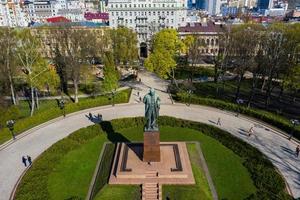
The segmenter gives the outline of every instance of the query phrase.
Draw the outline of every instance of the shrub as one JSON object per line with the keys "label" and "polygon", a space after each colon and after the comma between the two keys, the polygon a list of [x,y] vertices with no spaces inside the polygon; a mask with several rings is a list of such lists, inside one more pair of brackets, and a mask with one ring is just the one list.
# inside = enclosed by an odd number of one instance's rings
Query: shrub
{"label": "shrub", "polygon": [[[285,183],[283,178],[276,170],[272,163],[258,150],[254,147],[227,132],[213,126],[191,121],[178,119],[171,117],[163,116],[159,118],[159,124],[165,126],[182,127],[194,129],[203,133],[217,140],[222,144],[231,150],[243,159],[243,164],[248,170],[257,189],[257,192],[248,198],[248,200],[291,200],[292,198],[285,192]],[[103,134],[106,132],[108,140],[111,134],[119,134],[113,131],[115,130],[130,127],[139,127],[144,125],[144,117],[138,117],[134,118],[126,118],[113,120],[110,122],[101,122],[102,131],[98,124],[81,129],[72,134],[66,138],[58,142],[45,151],[41,157],[35,161],[31,169],[26,173],[17,189],[16,199],[49,199],[49,195],[47,189],[47,177],[55,168],[55,163],[59,162],[65,154],[74,149],[78,148],[85,143],[99,134]],[[114,144],[108,150],[108,151],[102,159],[109,162],[101,162],[100,169],[101,173],[98,173],[98,179],[103,179],[97,181],[95,187],[98,192],[100,190],[108,179],[110,166],[112,161],[112,156],[114,149]],[[115,137],[112,141],[118,141],[120,137]]]}
{"label": "shrub", "polygon": [[[55,118],[60,116],[62,115],[62,111],[57,107],[51,107],[43,112],[39,112],[34,115],[34,116],[21,119],[16,121],[15,127],[15,134],[20,134],[20,133],[33,127]],[[85,109],[104,105],[108,105],[112,103],[108,96],[100,96],[99,97],[93,98],[87,98],[83,99],[76,104],[74,103],[69,103],[65,105],[65,109],[67,114],[70,113]],[[128,102],[130,96],[131,90],[129,89],[120,92],[116,94],[115,99],[115,103],[123,103]],[[11,137],[9,130],[6,128],[0,131],[0,144],[10,139]]]}
{"label": "shrub", "polygon": [[7,121],[13,119],[11,120],[15,120],[19,118],[20,114],[20,112],[17,106],[11,106],[8,108],[1,108],[0,106],[0,114],[1,112],[0,119],[0,129],[6,127],[6,123]]}
{"label": "shrub", "polygon": [[[177,93],[175,99],[178,101],[186,103],[190,101],[190,103],[194,104],[198,104],[215,107],[218,108],[235,112],[238,112],[249,116],[263,121],[272,125],[288,133],[290,133],[293,131],[293,127],[289,120],[279,115],[274,114],[269,112],[257,109],[249,108],[232,103],[227,102],[220,100],[208,98],[199,97],[194,95],[191,95],[191,99],[186,93]],[[300,128],[296,128],[294,132],[294,136],[298,139],[300,139]]]}

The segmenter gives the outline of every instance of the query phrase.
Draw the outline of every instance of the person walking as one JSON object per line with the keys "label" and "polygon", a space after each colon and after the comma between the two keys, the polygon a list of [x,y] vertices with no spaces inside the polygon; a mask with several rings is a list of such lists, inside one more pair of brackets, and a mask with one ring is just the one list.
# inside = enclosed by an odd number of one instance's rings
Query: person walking
{"label": "person walking", "polygon": [[30,156],[28,155],[27,154],[27,159],[30,167],[31,164],[32,166],[32,160]]}
{"label": "person walking", "polygon": [[27,160],[25,156],[22,156],[22,163],[23,163],[26,168],[27,166]]}
{"label": "person walking", "polygon": [[97,119],[98,117],[99,122],[102,122],[103,119],[102,114],[98,114]]}
{"label": "person walking", "polygon": [[254,130],[253,132],[253,127],[251,127],[248,132],[248,137],[249,137],[253,134]]}
{"label": "person walking", "polygon": [[296,150],[296,157],[299,157],[300,149],[300,145],[297,145]]}
{"label": "person walking", "polygon": [[221,126],[221,121],[220,116],[217,121],[217,125]]}
{"label": "person walking", "polygon": [[140,95],[139,90],[137,93],[138,98]]}

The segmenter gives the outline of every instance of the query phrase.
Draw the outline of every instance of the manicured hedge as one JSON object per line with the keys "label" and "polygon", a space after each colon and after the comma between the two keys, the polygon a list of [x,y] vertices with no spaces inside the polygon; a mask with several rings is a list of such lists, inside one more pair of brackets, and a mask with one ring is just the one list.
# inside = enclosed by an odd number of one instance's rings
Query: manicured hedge
{"label": "manicured hedge", "polygon": [[105,149],[102,156],[101,160],[96,177],[96,179],[92,190],[91,197],[90,199],[94,199],[94,198],[101,189],[107,184],[109,180],[110,172],[114,156],[115,146],[117,145],[113,144],[106,144]]}
{"label": "manicured hedge", "polygon": [[[263,200],[288,200],[293,199],[285,192],[285,182],[283,178],[276,170],[272,163],[258,150],[247,143],[234,136],[227,132],[217,128],[210,125],[203,124],[198,122],[194,122],[186,120],[178,119],[171,117],[163,116],[159,118],[159,124],[163,126],[168,126],[189,128],[197,130],[219,141],[225,146],[241,157],[244,161],[243,165],[249,170],[255,186],[257,187],[257,193],[248,199]],[[144,123],[144,118],[140,117],[135,118],[126,118],[122,119],[114,120],[110,123],[106,123],[102,124],[103,129],[108,129],[108,130],[112,128],[116,130],[128,127],[142,126]]]}
{"label": "manicured hedge", "polygon": [[[191,95],[191,99],[186,93],[177,93],[175,99],[180,102],[188,103],[189,102],[193,104],[199,104],[203,105],[210,106],[222,109],[241,113],[257,119],[261,120],[274,126],[280,129],[281,129],[289,134],[292,132],[293,128],[291,122],[287,119],[279,115],[274,114],[269,112],[257,109],[249,108],[232,103],[227,102],[220,100],[208,98],[199,97],[194,95]],[[299,128],[298,126],[294,132],[294,136],[298,139],[300,139],[300,127]]]}
{"label": "manicured hedge", "polygon": [[[101,131],[99,131],[99,125],[89,126],[90,127],[80,129],[69,136],[61,140],[44,152],[43,155],[34,162],[30,170],[26,173],[17,189],[15,200],[22,199],[22,200],[29,199],[50,199],[49,193],[47,189],[48,178],[51,173],[55,171],[55,167],[60,160],[69,152],[78,148],[82,145],[86,143],[90,140],[94,138],[98,135],[104,133]],[[68,199],[82,199],[79,197],[71,197]]]}
{"label": "manicured hedge", "polygon": [[[57,107],[47,109],[45,112],[36,113],[34,116],[21,119],[16,121],[14,133],[17,134],[21,133],[33,127],[60,116],[62,115],[62,111]],[[66,104],[65,108],[67,114],[70,113],[85,109],[104,105],[108,105],[111,104],[111,100],[106,96],[98,96],[100,97],[92,98],[87,98],[83,99],[76,104],[74,103],[70,103]],[[116,94],[115,99],[115,103],[125,103],[129,101],[131,90],[129,89],[120,92]],[[0,144],[3,143],[8,140],[11,139],[11,135],[8,129],[6,128],[5,128],[0,131]]]}
{"label": "manicured hedge", "polygon": [[[101,123],[101,129],[99,129],[99,125],[95,125],[85,128],[79,130],[52,146],[38,159],[34,163],[32,167],[23,178],[18,188],[16,199],[49,199],[49,194],[47,190],[47,178],[55,169],[55,163],[59,162],[60,159],[70,151],[80,147],[83,144],[100,134],[107,134],[107,139],[113,142],[124,141],[124,137],[113,130],[123,129],[122,128],[143,126],[144,122],[144,117],[138,117],[136,118],[124,118]],[[170,117],[163,116],[159,118],[159,124],[163,126],[181,127],[194,129],[203,133],[217,140],[225,146],[241,157],[244,161],[243,165],[247,168],[251,175],[253,182],[257,189],[257,193],[247,199],[260,200],[291,200],[292,198],[285,192],[285,183],[283,177],[278,173],[273,165],[260,151],[243,141],[227,132],[213,126],[191,121],[178,119]],[[108,171],[108,166],[103,166],[104,171]],[[98,184],[103,186],[103,181]]]}

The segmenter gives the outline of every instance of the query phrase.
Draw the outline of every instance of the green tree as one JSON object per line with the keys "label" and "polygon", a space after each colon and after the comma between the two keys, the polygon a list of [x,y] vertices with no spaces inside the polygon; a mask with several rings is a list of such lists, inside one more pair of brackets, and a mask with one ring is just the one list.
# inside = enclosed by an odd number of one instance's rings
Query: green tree
{"label": "green tree", "polygon": [[177,85],[175,78],[175,74],[174,71],[176,67],[176,61],[181,52],[184,52],[186,48],[185,47],[184,43],[182,42],[178,36],[177,31],[174,29],[164,29],[154,35],[152,43],[152,51],[150,55],[145,61],[145,67],[150,71],[152,71],[156,73],[161,77],[163,78],[167,78],[171,77],[172,79],[175,83]]}
{"label": "green tree", "polygon": [[17,40],[16,35],[16,31],[10,28],[1,28],[0,31],[0,49],[1,47],[0,56],[0,64],[1,70],[4,76],[2,76],[5,82],[8,82],[11,96],[13,105],[14,104],[15,106],[17,103],[16,99],[15,94],[14,80],[13,79],[16,72],[15,68],[16,68],[15,61],[14,63],[15,58],[16,44]]}
{"label": "green tree", "polygon": [[40,41],[35,37],[31,33],[29,29],[24,29],[18,33],[18,47],[17,52],[18,60],[20,64],[21,70],[23,73],[25,81],[29,85],[31,93],[31,116],[33,115],[35,107],[35,89],[40,86],[41,81],[44,77],[42,76],[49,71],[49,66],[42,56],[40,49]]}
{"label": "green tree", "polygon": [[238,75],[237,78],[237,87],[236,92],[235,99],[238,99],[240,94],[240,88],[246,72],[254,63],[255,62],[254,58],[256,54],[258,41],[259,37],[258,36],[260,33],[260,26],[255,24],[245,24],[234,27],[231,31],[229,42],[228,53],[230,57],[234,60],[235,73]]}
{"label": "green tree", "polygon": [[134,61],[138,59],[137,37],[136,33],[132,30],[128,28],[124,27],[119,27],[116,29],[112,29],[110,32],[110,36],[112,47],[113,56],[115,60],[115,63],[120,64],[120,63],[125,64],[132,64],[133,62]]}
{"label": "green tree", "polygon": [[294,96],[293,101],[295,102],[297,92],[300,90],[300,64],[299,64],[295,66],[291,68],[290,68],[289,72],[286,75],[284,80],[284,86],[289,89],[293,91],[294,91]]}
{"label": "green tree", "polygon": [[105,92],[112,92],[118,88],[119,73],[118,72],[116,69],[113,56],[112,53],[109,52],[105,54],[104,61],[104,78],[102,87]]}

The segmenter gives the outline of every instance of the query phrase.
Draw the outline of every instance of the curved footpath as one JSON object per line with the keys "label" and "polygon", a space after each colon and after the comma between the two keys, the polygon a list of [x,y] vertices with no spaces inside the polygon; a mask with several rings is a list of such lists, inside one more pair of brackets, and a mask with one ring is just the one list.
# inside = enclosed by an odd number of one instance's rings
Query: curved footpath
{"label": "curved footpath", "polygon": [[[140,103],[134,104],[121,104],[114,107],[110,106],[106,106],[89,109],[68,115],[66,118],[58,118],[17,136],[17,140],[0,146],[0,200],[8,200],[15,185],[25,168],[20,160],[23,155],[29,155],[34,159],[53,144],[80,128],[94,124],[87,117],[89,112],[95,115],[101,112],[104,120],[108,120],[125,117],[130,117],[143,116],[144,112],[144,105]],[[235,117],[233,113],[226,112],[218,109],[195,105],[188,107],[183,104],[162,104],[160,114],[164,115],[211,124],[217,127],[216,122],[220,116],[222,125],[220,128],[225,130],[256,147],[264,153],[274,164],[284,176],[294,197],[299,199],[300,195],[300,166],[299,164],[300,158],[296,158],[294,152],[296,144],[288,140],[278,132],[262,124],[243,117]],[[245,132],[254,126],[254,135],[248,139]]]}

